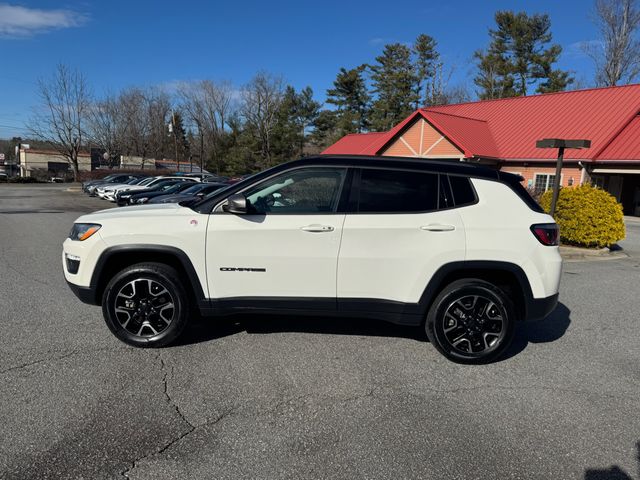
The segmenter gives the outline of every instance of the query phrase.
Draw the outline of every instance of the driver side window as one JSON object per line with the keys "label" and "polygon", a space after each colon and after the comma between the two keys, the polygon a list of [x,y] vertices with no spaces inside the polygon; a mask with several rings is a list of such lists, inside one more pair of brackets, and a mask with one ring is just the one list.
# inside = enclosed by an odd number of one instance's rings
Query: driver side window
{"label": "driver side window", "polygon": [[248,202],[248,212],[252,214],[298,214],[331,213],[336,210],[343,182],[346,175],[346,169],[340,168],[311,168],[290,171],[276,176],[248,189],[244,193]]}

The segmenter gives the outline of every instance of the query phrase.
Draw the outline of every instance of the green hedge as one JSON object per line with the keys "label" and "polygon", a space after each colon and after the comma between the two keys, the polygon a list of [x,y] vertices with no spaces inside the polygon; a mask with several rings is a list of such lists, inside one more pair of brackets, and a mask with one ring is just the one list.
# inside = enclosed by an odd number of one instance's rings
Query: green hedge
{"label": "green hedge", "polygon": [[[561,189],[556,207],[555,219],[560,228],[560,236],[563,243],[587,247],[607,247],[625,238],[625,227],[622,207],[611,194],[601,189],[586,184],[581,186]],[[552,190],[548,190],[541,196],[540,205],[549,213],[552,197]]]}

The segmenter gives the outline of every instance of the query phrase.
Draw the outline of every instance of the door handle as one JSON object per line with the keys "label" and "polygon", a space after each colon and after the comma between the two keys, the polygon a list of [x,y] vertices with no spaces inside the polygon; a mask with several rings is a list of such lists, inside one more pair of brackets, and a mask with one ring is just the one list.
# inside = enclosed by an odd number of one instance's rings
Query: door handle
{"label": "door handle", "polygon": [[455,226],[454,225],[442,224],[429,224],[420,227],[421,230],[431,231],[438,232],[451,231],[455,230]]}
{"label": "door handle", "polygon": [[309,232],[321,233],[324,232],[330,232],[334,231],[334,226],[315,224],[311,224],[313,225],[309,225],[301,227],[301,230]]}

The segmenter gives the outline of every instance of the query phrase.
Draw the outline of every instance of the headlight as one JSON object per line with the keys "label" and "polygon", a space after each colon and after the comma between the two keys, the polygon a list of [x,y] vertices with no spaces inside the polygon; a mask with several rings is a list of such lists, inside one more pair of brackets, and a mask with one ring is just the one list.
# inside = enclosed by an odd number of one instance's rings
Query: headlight
{"label": "headlight", "polygon": [[102,226],[98,224],[82,223],[75,223],[72,228],[69,237],[72,240],[79,241],[83,241],[87,239],[97,232]]}
{"label": "headlight", "polygon": [[135,203],[140,204],[142,204],[148,201],[148,197],[143,197],[141,198],[137,198],[139,199],[135,200]]}

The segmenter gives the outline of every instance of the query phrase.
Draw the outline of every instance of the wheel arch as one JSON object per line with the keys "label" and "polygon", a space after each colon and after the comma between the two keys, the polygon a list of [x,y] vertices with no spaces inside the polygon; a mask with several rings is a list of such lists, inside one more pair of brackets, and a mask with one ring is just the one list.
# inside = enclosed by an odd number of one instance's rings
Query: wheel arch
{"label": "wheel arch", "polygon": [[454,281],[466,278],[476,278],[487,281],[499,287],[512,298],[519,318],[526,319],[529,313],[533,299],[532,291],[525,273],[518,265],[509,262],[493,261],[461,261],[446,264],[439,268],[430,280],[421,297],[419,302],[421,313],[425,317],[432,303],[439,293],[449,284]]}
{"label": "wheel arch", "polygon": [[111,278],[118,272],[130,265],[147,262],[162,263],[173,267],[180,275],[185,289],[191,300],[200,307],[208,305],[208,300],[203,290],[198,276],[188,255],[182,250],[176,247],[160,245],[133,244],[108,247],[103,251],[96,263],[91,279],[91,288],[94,292],[93,304],[100,305],[105,289]]}

